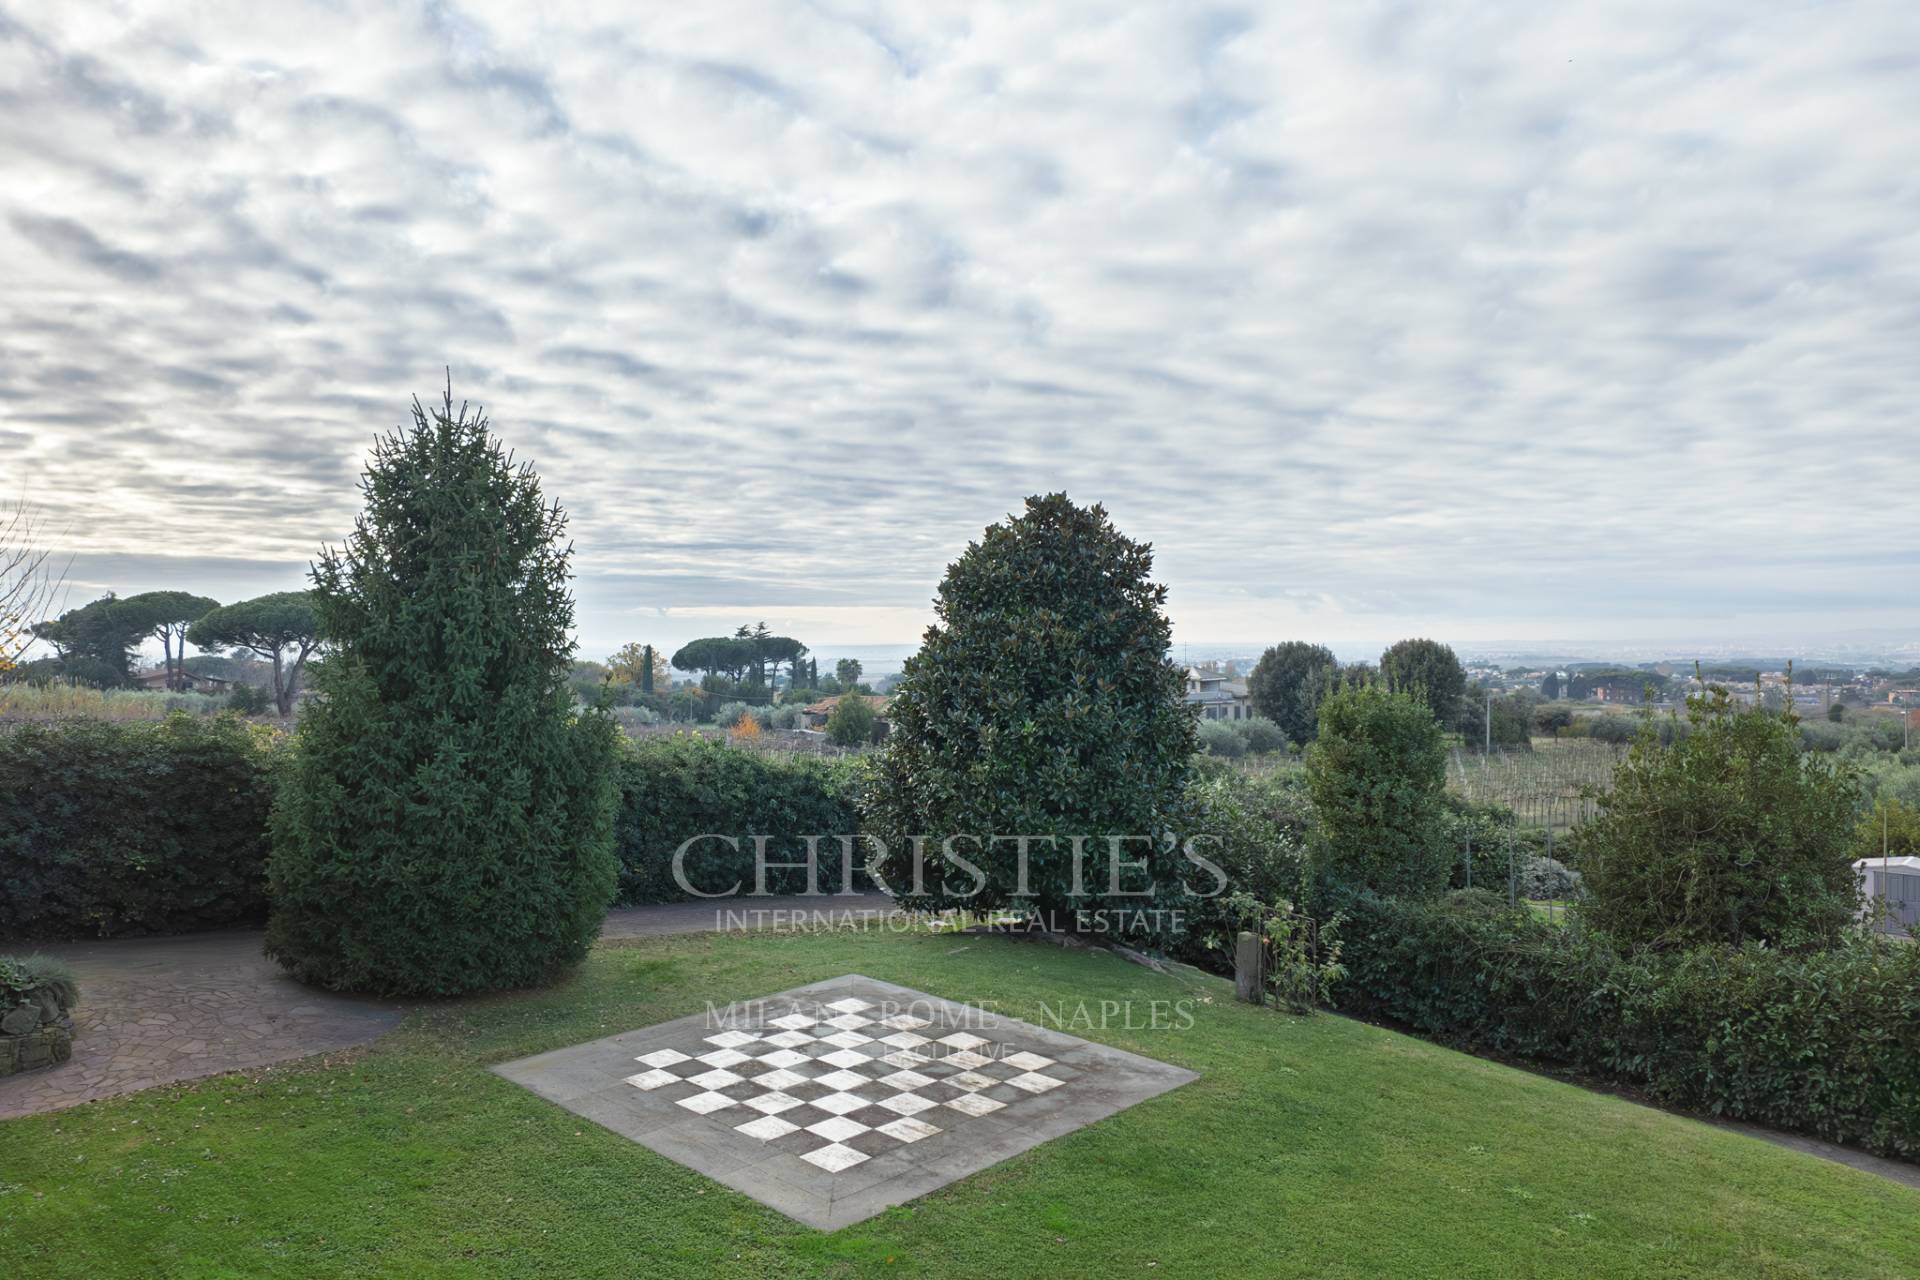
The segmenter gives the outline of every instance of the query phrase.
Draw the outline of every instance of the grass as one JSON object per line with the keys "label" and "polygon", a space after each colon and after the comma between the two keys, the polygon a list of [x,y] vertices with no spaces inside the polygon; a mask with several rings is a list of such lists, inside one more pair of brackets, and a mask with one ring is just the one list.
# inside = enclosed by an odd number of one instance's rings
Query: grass
{"label": "grass", "polygon": [[172,710],[184,710],[197,715],[212,714],[226,708],[225,697],[191,692],[180,693],[138,689],[98,689],[82,686],[54,684],[38,685],[18,683],[0,685],[0,719],[51,719],[78,717],[123,721],[164,719]]}
{"label": "grass", "polygon": [[[1162,976],[1108,957],[1009,941],[876,932],[815,935],[720,935],[603,945],[575,977],[549,990],[431,1007],[371,1050],[252,1075],[233,1075],[0,1125],[0,1251],[13,1273],[38,1277],[535,1276],[1568,1276],[1908,1277],[1920,1272],[1919,1194],[1862,1173],[1333,1016],[1298,1018],[1232,1003],[1225,982]],[[1202,1080],[833,1235],[813,1232],[489,1074],[487,1064],[702,1010],[706,1002],[756,996],[857,971],[1037,1020],[1044,1011],[1128,1001],[1142,1023],[1150,1000],[1191,1000],[1191,1026],[1157,1030],[1118,1024],[1079,1033],[1194,1068]]]}

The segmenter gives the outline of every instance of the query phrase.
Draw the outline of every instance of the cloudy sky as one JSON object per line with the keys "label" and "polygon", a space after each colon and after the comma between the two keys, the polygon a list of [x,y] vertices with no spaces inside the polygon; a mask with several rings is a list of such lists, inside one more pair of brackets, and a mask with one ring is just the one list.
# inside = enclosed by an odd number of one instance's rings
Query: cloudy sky
{"label": "cloudy sky", "polygon": [[1191,642],[1280,639],[1813,636],[1869,627],[1920,630],[1912,532],[1920,441],[1920,4],[1665,0],[1656,3],[1040,4],[164,4],[0,1],[0,445],[5,477],[59,532],[81,593],[180,586],[226,598],[297,585],[308,557],[349,528],[368,442],[441,382],[443,365],[572,514],[584,646],[671,643],[761,617],[817,647],[915,639],[944,563],[1028,493],[1063,488],[1155,545],[1179,637]]}

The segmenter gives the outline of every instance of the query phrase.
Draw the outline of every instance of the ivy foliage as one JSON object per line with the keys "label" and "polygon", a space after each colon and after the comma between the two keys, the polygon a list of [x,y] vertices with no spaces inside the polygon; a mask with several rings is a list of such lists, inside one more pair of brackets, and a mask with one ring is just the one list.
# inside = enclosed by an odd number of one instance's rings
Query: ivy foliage
{"label": "ivy foliage", "polygon": [[298,976],[326,987],[394,993],[450,994],[536,983],[581,958],[597,934],[617,881],[612,842],[616,729],[603,711],[575,714],[568,677],[573,613],[562,511],[544,502],[532,467],[514,463],[464,403],[456,414],[450,394],[430,415],[415,401],[413,426],[380,440],[361,484],[366,506],[343,550],[329,550],[314,568],[313,604],[329,646],[315,674],[316,698],[299,723],[294,768],[274,810],[268,952]]}
{"label": "ivy foliage", "polygon": [[[888,845],[879,867],[890,888],[912,907],[1033,908],[1066,927],[1077,909],[1133,913],[1176,906],[1186,865],[1177,844],[1196,737],[1192,712],[1183,705],[1184,672],[1170,661],[1164,587],[1151,580],[1151,549],[1120,534],[1101,507],[1079,508],[1063,494],[1028,498],[1023,514],[992,526],[949,567],[935,602],[936,619],[894,690],[887,743],[878,758],[867,808],[868,829]],[[908,840],[926,836],[924,870],[918,885]],[[1017,836],[1029,836],[1025,883],[1020,872]],[[1077,885],[1072,836],[1086,837]],[[1126,837],[1113,860],[1108,837]],[[942,854],[949,838],[959,859]]]}

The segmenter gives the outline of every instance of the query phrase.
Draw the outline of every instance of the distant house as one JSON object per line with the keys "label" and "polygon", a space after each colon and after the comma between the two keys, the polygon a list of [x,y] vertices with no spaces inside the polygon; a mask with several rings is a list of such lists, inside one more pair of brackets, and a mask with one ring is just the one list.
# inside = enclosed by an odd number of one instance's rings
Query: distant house
{"label": "distant house", "polygon": [[879,695],[836,695],[821,699],[803,708],[799,727],[805,730],[817,732],[824,731],[835,707],[846,696],[863,696],[877,714],[876,738],[884,738],[889,730],[886,713],[892,698]]}
{"label": "distant house", "polygon": [[1253,712],[1246,684],[1229,678],[1218,671],[1205,668],[1189,668],[1186,673],[1186,690],[1183,700],[1187,705],[1198,707],[1200,718],[1211,720],[1240,720],[1253,718]]}
{"label": "distant house", "polygon": [[[233,681],[182,670],[178,674],[177,682],[170,687],[175,691],[194,692],[212,694],[223,694],[231,690]],[[160,691],[169,691],[169,673],[165,668],[138,674],[132,677],[134,684],[139,688]]]}

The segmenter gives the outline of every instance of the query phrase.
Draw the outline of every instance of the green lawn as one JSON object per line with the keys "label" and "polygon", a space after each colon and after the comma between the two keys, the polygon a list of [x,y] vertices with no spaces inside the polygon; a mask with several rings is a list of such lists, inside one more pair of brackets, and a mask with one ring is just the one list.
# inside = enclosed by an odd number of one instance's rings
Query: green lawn
{"label": "green lawn", "polygon": [[[1226,983],[1164,977],[1111,958],[1001,940],[878,933],[704,936],[603,946],[576,978],[546,992],[442,1005],[360,1055],[166,1089],[0,1126],[0,1252],[8,1274],[39,1277],[470,1276],[1194,1276],[1912,1276],[1920,1273],[1920,1195],[1858,1172],[1328,1015],[1301,1019],[1230,1003]],[[1037,1019],[1041,1003],[1195,999],[1190,1028],[1079,1033],[1197,1069],[1202,1080],[832,1236],[813,1232],[487,1073],[487,1064],[702,1010],[705,1001],[753,997],[853,971]]]}

